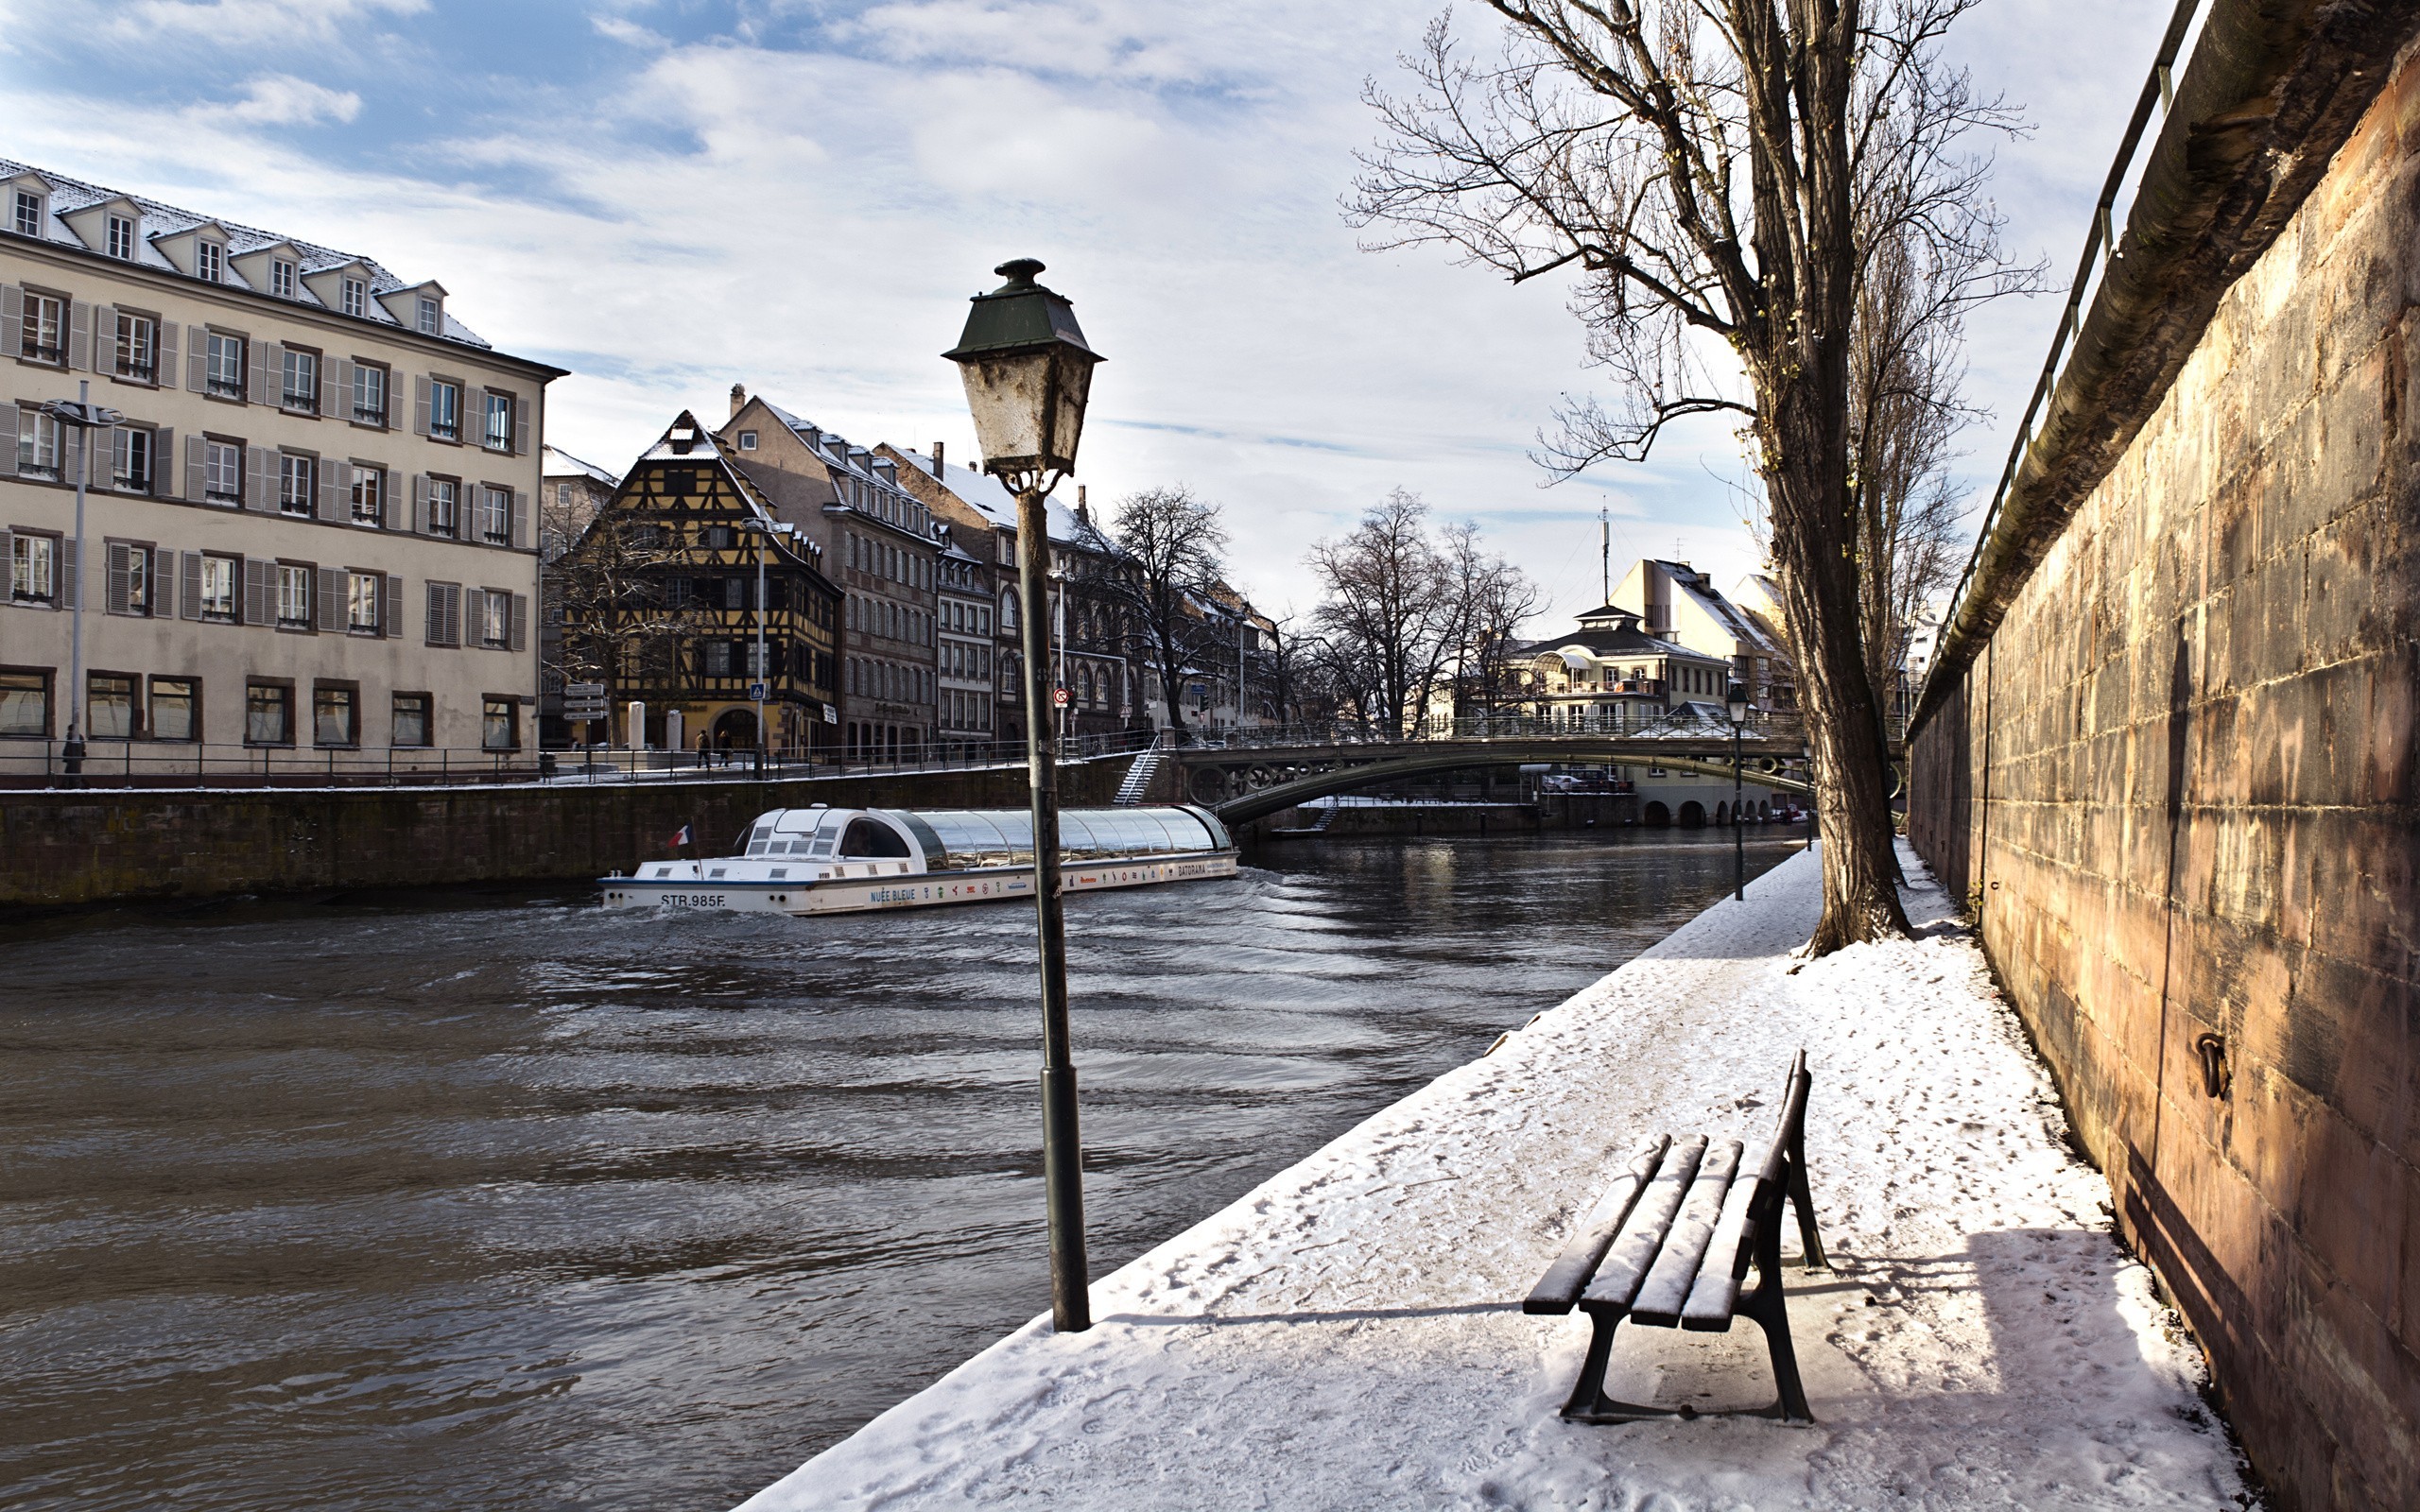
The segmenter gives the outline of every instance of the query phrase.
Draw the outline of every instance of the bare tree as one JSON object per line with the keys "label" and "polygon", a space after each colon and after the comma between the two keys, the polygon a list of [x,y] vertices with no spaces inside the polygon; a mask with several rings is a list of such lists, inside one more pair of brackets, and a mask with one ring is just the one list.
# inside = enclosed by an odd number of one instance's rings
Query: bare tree
{"label": "bare tree", "polygon": [[1512,654],[1520,627],[1535,614],[1543,599],[1542,590],[1516,566],[1482,548],[1477,524],[1465,523],[1447,527],[1443,554],[1453,596],[1448,642],[1460,710],[1492,716],[1505,705],[1517,701],[1519,670]]}
{"label": "bare tree", "polygon": [[[1227,538],[1217,505],[1197,498],[1182,485],[1146,490],[1129,495],[1115,506],[1113,541],[1124,557],[1118,570],[1103,574],[1092,586],[1135,643],[1138,661],[1157,674],[1171,727],[1181,734],[1184,728],[1180,688],[1184,676],[1206,647],[1210,629],[1201,607],[1217,589]],[[1098,537],[1098,528],[1087,524],[1084,528]]]}
{"label": "bare tree", "polygon": [[1453,644],[1458,604],[1449,566],[1427,532],[1427,507],[1414,495],[1396,488],[1342,539],[1315,542],[1308,560],[1326,595],[1313,614],[1332,672],[1354,695],[1370,725],[1392,738],[1407,734]]}
{"label": "bare tree", "polygon": [[547,570],[561,607],[562,633],[558,644],[559,664],[552,670],[564,680],[604,683],[610,706],[625,687],[672,682],[681,645],[699,627],[684,605],[668,603],[664,570],[679,558],[664,526],[610,507],[591,520],[573,544]]}
{"label": "bare tree", "polygon": [[1614,408],[1584,403],[1567,410],[1549,464],[1566,474],[1606,458],[1642,458],[1667,425],[1687,415],[1731,414],[1742,421],[1766,491],[1784,610],[1816,765],[1825,905],[1810,944],[1817,954],[1907,928],[1895,888],[1886,749],[1861,630],[1862,598],[1849,431],[1852,338],[1876,229],[1947,249],[1980,248],[1996,260],[1996,223],[1979,194],[1985,163],[1956,155],[1966,132],[2011,120],[1939,60],[1939,40],[1972,0],[1488,0],[1507,26],[1501,60],[1483,68],[1463,60],[1442,18],[1409,63],[1418,88],[1404,99],[1369,90],[1386,137],[1366,158],[1350,208],[1361,224],[1391,227],[1385,247],[1439,242],[1519,282],[1570,267],[1592,357],[1617,380]]}

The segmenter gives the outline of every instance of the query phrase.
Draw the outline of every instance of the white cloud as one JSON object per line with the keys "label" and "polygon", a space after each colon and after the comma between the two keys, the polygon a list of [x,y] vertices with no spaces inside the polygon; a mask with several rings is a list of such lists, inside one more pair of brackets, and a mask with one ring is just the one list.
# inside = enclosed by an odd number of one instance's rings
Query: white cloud
{"label": "white cloud", "polygon": [[244,97],[226,110],[236,120],[264,126],[318,124],[323,122],[351,122],[358,113],[362,101],[354,92],[334,90],[289,75],[268,75],[251,79],[244,87]]}
{"label": "white cloud", "polygon": [[419,14],[428,10],[428,0],[136,0],[135,4],[113,7],[112,29],[122,36],[147,38],[164,34],[191,38],[224,49],[267,46],[285,48],[334,42],[354,34],[364,22],[380,15],[400,16]]}

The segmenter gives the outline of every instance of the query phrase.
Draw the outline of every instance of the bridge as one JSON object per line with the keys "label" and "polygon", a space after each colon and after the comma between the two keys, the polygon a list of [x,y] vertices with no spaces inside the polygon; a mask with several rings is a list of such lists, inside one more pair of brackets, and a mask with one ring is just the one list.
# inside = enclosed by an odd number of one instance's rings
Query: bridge
{"label": "bridge", "polygon": [[[1566,728],[1529,722],[1499,721],[1400,739],[1323,731],[1233,730],[1161,753],[1179,766],[1182,798],[1209,806],[1228,824],[1246,823],[1326,796],[1447,772],[1539,765],[1653,766],[1664,771],[1729,782],[1733,774],[1734,737],[1728,726],[1668,721],[1624,729]],[[1746,781],[1762,789],[1812,795],[1805,775],[1803,738],[1795,723],[1762,715],[1745,730],[1738,747]]]}

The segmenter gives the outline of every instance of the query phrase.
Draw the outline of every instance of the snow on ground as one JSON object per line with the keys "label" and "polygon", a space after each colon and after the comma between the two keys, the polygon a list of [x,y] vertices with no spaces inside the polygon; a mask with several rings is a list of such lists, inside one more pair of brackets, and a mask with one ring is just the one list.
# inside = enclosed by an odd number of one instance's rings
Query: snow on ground
{"label": "snow on ground", "polygon": [[[747,1512],[1010,1504],[1098,1509],[1517,1507],[1674,1512],[1696,1508],[2213,1507],[2247,1500],[2229,1441],[2197,1397],[2201,1358],[2109,1233],[2106,1181],[2068,1151],[2051,1085],[1942,893],[1904,850],[1915,939],[1851,949],[1791,971],[1820,906],[1816,857],[1802,853],[1509,1039],[1095,1285],[1096,1329],[1062,1337],[1036,1319],[747,1503]],[[1817,1424],[1736,1418],[1585,1427],[1558,1419],[1588,1336],[1585,1317],[1528,1318],[1517,1306],[1643,1131],[1762,1136],[1793,1048],[1810,1055],[1809,1164],[1832,1271],[1787,1270],[1794,1334]],[[1726,1337],[1623,1327],[1607,1390],[1633,1400],[1761,1406],[1773,1397],[1760,1334],[1744,1320]]]}

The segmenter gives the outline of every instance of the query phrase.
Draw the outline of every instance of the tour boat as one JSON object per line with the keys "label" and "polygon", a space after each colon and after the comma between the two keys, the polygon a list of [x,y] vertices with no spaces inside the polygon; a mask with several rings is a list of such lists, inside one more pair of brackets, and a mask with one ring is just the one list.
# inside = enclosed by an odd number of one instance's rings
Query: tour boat
{"label": "tour boat", "polygon": [[[1025,811],[845,809],[821,806],[768,811],[751,824],[740,855],[648,862],[632,875],[600,878],[608,908],[711,908],[804,915],[852,912],[1032,897],[1034,866],[1030,815]],[[1210,811],[1190,804],[1063,810],[1059,816],[1063,893],[1236,875],[1236,850],[1223,825]]]}

